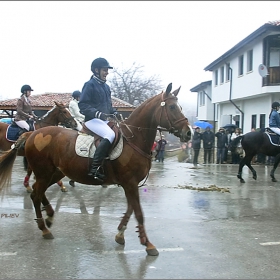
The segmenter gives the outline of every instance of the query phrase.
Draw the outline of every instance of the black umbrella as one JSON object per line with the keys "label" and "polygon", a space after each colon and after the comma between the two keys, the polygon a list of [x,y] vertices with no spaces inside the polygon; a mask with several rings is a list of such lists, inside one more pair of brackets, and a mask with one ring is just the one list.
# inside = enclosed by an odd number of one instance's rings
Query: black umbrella
{"label": "black umbrella", "polygon": [[237,127],[237,125],[233,124],[228,124],[222,127],[226,130],[229,130],[230,132],[234,132]]}

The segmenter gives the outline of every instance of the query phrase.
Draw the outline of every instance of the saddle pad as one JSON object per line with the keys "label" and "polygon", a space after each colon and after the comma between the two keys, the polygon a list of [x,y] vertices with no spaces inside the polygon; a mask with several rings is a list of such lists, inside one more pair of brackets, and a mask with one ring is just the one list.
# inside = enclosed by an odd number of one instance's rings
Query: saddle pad
{"label": "saddle pad", "polygon": [[272,145],[279,146],[279,135],[275,134],[277,133],[272,134],[272,133],[265,132],[265,133],[268,137]]}
{"label": "saddle pad", "polygon": [[17,127],[10,125],[9,125],[6,131],[6,138],[7,140],[12,142],[16,142],[16,141],[19,137],[19,133],[20,129]]}
{"label": "saddle pad", "polygon": [[[94,144],[94,137],[90,135],[86,134],[78,134],[78,136],[75,145],[75,150],[77,154],[78,155],[82,157],[88,157],[93,158],[96,148]],[[121,155],[123,148],[123,137],[121,136],[119,141],[115,147],[111,152],[109,155],[110,160],[113,160],[117,158]]]}

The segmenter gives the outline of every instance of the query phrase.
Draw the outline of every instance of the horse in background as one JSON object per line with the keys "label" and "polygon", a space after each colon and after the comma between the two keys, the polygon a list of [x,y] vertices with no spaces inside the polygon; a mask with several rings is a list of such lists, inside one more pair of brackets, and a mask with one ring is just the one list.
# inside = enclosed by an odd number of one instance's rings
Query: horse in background
{"label": "horse in background", "polygon": [[271,156],[275,157],[274,165],[270,173],[270,176],[273,182],[277,182],[277,181],[274,175],[275,171],[278,166],[280,159],[280,147],[279,136],[277,135],[268,128],[266,128],[266,131],[262,132],[263,131],[257,132],[255,131],[246,133],[246,134],[239,136],[231,142],[229,147],[232,153],[236,153],[237,146],[240,141],[243,149],[246,155],[240,160],[239,167],[237,177],[241,183],[245,183],[245,181],[242,177],[242,170],[245,165],[250,169],[253,175],[253,179],[257,180],[257,175],[256,170],[252,167],[251,162],[254,156],[260,153],[267,156]]}
{"label": "horse in background", "polygon": [[[128,118],[117,123],[116,137],[117,141],[113,147],[112,151],[103,162],[102,169],[105,175],[104,185],[116,184],[123,187],[127,202],[127,209],[118,227],[118,233],[115,237],[115,241],[120,244],[125,245],[124,232],[133,212],[138,223],[137,227],[140,243],[145,246],[148,255],[155,256],[159,254],[157,249],[149,240],[146,233],[139,193],[139,183],[147,178],[152,163],[151,150],[159,126],[165,129],[179,138],[181,142],[188,142],[192,136],[192,130],[187,118],[183,114],[177,98],[180,88],[171,93],[172,84],[169,84],[166,90],[148,99],[133,111]],[[36,220],[43,237],[47,239],[54,238],[50,230],[54,216],[54,211],[45,193],[51,185],[66,176],[78,183],[89,185],[100,185],[99,181],[88,175],[89,167],[92,161],[93,155],[90,156],[90,149],[93,144],[98,145],[98,141],[94,137],[64,128],[51,126],[35,130],[26,140],[23,134],[15,144],[14,148],[8,151],[0,159],[0,191],[10,186],[10,182],[13,164],[18,153],[23,149],[29,164],[34,172],[36,178],[31,195],[36,214]],[[76,149],[81,137],[92,137],[88,144],[83,144],[82,149]],[[47,218],[43,220],[41,209],[42,203],[47,214]],[[81,156],[76,153],[87,151],[86,156]]]}
{"label": "horse in background", "polygon": [[[41,117],[35,120],[34,125],[34,129],[36,130],[43,127],[50,126],[57,126],[60,124],[70,128],[75,129],[77,125],[76,121],[74,119],[71,115],[69,110],[64,104],[54,101],[55,104],[54,107]],[[21,129],[15,124],[0,123],[0,151],[5,151],[9,150],[14,143],[15,143],[19,136]],[[26,176],[25,176],[23,184],[26,188],[27,192],[32,192],[32,189],[29,184],[29,179],[32,173],[32,171],[29,167],[25,158],[24,159],[24,167],[27,172]],[[62,192],[66,192],[67,188],[63,184],[61,180],[56,183],[59,185]],[[24,156],[24,152],[21,152],[17,155]]]}

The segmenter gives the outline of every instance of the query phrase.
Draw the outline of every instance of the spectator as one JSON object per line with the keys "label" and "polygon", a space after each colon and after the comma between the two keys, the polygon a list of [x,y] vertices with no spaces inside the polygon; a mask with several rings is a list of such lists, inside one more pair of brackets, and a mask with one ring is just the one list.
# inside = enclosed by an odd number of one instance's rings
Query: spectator
{"label": "spectator", "polygon": [[222,126],[217,133],[216,132],[215,137],[217,137],[217,159],[216,164],[223,163],[227,163],[223,161],[225,152],[225,149],[228,144],[228,139],[225,133],[225,130]]}
{"label": "spectator", "polygon": [[[231,141],[231,134],[229,129],[226,130],[227,141],[228,141],[226,146],[225,149],[224,157],[223,161],[226,162],[227,162],[228,158],[228,148]],[[232,160],[231,161],[232,163]]]}
{"label": "spectator", "polygon": [[206,126],[206,130],[202,135],[203,142],[204,154],[204,164],[209,163],[207,164],[211,163],[211,156],[213,147],[215,140],[215,136],[213,132],[211,131],[209,125],[207,128]]}
{"label": "spectator", "polygon": [[164,160],[165,152],[165,147],[167,143],[167,142],[164,137],[164,135],[161,135],[161,139],[158,140],[158,153],[156,157],[156,162],[162,162],[163,164]]}
{"label": "spectator", "polygon": [[72,93],[72,98],[69,104],[69,110],[71,114],[75,119],[77,122],[77,130],[80,131],[81,131],[83,127],[82,128],[82,124],[84,121],[85,117],[84,115],[80,113],[80,110],[78,104],[80,99],[81,93],[81,92],[77,90]]}
{"label": "spectator", "polygon": [[[243,154],[243,149],[241,143],[241,141],[239,141],[239,143],[237,145],[236,153],[235,151],[232,155],[232,163],[235,164],[239,164],[240,160],[240,155]],[[231,137],[231,141],[232,141],[237,138],[237,137],[242,135],[241,129],[240,128],[236,128],[234,133],[233,133]]]}
{"label": "spectator", "polygon": [[198,127],[196,127],[195,130],[193,137],[192,143],[192,147],[194,152],[194,156],[193,161],[194,167],[196,167],[198,163],[198,159],[199,153],[201,147],[202,133],[200,133],[200,128]]}

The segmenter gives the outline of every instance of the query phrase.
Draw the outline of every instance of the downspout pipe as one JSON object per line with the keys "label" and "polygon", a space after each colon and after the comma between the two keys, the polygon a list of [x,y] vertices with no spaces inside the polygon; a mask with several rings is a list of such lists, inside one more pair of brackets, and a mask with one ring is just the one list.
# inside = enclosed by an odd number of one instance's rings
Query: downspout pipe
{"label": "downspout pipe", "polygon": [[232,96],[232,69],[233,68],[229,67],[230,75],[230,91],[229,100],[236,108],[241,114],[242,116],[242,123],[241,128],[243,132],[244,130],[244,112],[233,102],[231,98]]}
{"label": "downspout pipe", "polygon": [[[213,104],[214,106],[214,112],[213,110],[214,118],[214,133],[216,131],[216,127],[215,116],[215,104]],[[208,98],[211,102],[212,104],[212,100],[210,96],[203,90],[203,92]]]}

